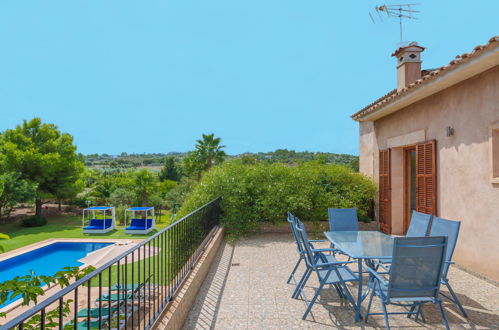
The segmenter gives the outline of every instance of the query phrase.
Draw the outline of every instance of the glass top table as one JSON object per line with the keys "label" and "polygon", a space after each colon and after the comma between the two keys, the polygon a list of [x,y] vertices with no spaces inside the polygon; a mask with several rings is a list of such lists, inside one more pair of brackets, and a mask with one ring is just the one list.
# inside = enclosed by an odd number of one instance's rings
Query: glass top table
{"label": "glass top table", "polygon": [[335,247],[351,257],[357,259],[387,259],[392,258],[393,246],[393,238],[383,233],[376,231],[337,231],[333,232],[324,232],[326,237]]}
{"label": "glass top table", "polygon": [[324,232],[325,236],[334,246],[337,249],[357,260],[358,268],[358,281],[357,304],[353,305],[356,312],[355,321],[359,322],[361,318],[361,305],[363,301],[367,296],[372,287],[372,280],[368,281],[366,291],[363,290],[363,269],[362,264],[364,260],[367,264],[374,259],[392,259],[394,241],[392,237],[377,231],[336,231],[334,232]]}

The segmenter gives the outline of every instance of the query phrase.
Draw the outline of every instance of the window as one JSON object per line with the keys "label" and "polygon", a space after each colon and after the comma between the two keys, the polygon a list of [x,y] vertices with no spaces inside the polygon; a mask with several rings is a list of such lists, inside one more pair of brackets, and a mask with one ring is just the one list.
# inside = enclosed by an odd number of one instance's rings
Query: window
{"label": "window", "polygon": [[499,122],[491,127],[490,138],[490,148],[491,154],[490,152],[491,164],[491,183],[499,183]]}

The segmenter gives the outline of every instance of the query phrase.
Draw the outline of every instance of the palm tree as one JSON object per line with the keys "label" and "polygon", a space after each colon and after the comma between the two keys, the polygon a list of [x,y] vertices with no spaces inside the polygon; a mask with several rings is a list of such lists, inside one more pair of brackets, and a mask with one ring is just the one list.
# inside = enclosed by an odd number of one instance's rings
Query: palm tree
{"label": "palm tree", "polygon": [[142,206],[147,206],[150,194],[152,190],[156,183],[156,178],[153,172],[146,169],[142,169],[134,173],[134,178],[133,183],[134,181],[135,188],[139,196]]}
{"label": "palm tree", "polygon": [[220,144],[222,138],[215,138],[213,133],[211,134],[202,134],[202,139],[196,140],[196,144],[195,147],[197,152],[204,163],[204,167],[208,170],[212,167],[213,163],[219,163],[223,162],[224,158],[226,157],[226,153],[222,149],[226,147]]}

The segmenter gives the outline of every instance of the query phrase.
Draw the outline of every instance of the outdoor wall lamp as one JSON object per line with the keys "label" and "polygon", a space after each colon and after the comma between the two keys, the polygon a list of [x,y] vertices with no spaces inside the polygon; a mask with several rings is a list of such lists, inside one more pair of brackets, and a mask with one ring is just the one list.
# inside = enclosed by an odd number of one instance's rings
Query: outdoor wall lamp
{"label": "outdoor wall lamp", "polygon": [[454,135],[454,128],[450,126],[447,126],[446,129],[446,136],[448,137]]}

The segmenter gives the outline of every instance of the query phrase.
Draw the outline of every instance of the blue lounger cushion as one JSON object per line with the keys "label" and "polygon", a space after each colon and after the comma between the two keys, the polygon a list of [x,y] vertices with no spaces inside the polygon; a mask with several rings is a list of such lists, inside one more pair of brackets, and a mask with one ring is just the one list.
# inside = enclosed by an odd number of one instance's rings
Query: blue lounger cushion
{"label": "blue lounger cushion", "polygon": [[129,227],[128,227],[124,230],[146,230],[151,228],[152,226],[152,219],[137,219],[133,218]]}
{"label": "blue lounger cushion", "polygon": [[[83,228],[86,230],[98,230],[107,229],[111,227],[112,225],[112,219],[91,219],[90,222],[89,226]],[[103,224],[104,220],[106,222]]]}

